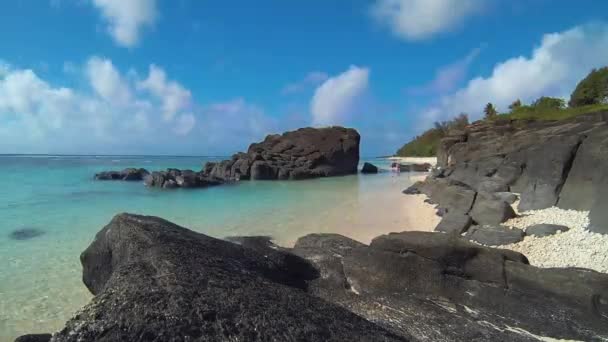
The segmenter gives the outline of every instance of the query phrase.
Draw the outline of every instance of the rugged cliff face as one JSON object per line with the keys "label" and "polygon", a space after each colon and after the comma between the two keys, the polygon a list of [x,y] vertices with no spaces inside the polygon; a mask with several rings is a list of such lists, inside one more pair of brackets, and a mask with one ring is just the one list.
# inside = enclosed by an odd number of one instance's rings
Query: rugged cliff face
{"label": "rugged cliff face", "polygon": [[317,128],[303,128],[280,135],[268,135],[263,142],[251,144],[247,152],[233,155],[231,159],[216,163],[207,163],[204,168],[204,172],[211,177],[224,180],[239,179],[267,180],[280,179],[302,179],[342,175],[356,173],[359,160],[359,150],[360,136],[356,130],[341,127]]}
{"label": "rugged cliff face", "polygon": [[[472,124],[462,131],[454,132],[442,140],[437,154],[439,170],[419,189],[433,197],[438,202],[450,202],[444,207],[455,207],[452,203],[463,202],[454,210],[472,216],[475,222],[475,206],[481,204],[479,200],[496,202],[489,204],[495,208],[503,205],[502,192],[513,192],[522,194],[518,209],[522,211],[556,206],[566,209],[590,210],[590,230],[608,234],[608,202],[605,197],[608,193],[608,113],[604,112],[582,116],[564,121],[497,120],[492,122],[480,122]],[[508,218],[503,209],[497,209],[500,213],[499,221]],[[466,198],[464,202],[460,201],[460,197]]]}

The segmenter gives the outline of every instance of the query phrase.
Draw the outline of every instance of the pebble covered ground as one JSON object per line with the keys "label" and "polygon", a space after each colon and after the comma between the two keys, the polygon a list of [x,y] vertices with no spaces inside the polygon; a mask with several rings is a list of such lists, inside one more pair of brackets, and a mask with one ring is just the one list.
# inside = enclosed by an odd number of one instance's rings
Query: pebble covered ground
{"label": "pebble covered ground", "polygon": [[504,225],[514,228],[524,229],[530,226],[543,223],[563,225],[569,227],[568,231],[545,237],[526,236],[524,240],[518,243],[498,247],[520,252],[526,256],[532,265],[540,267],[578,267],[591,269],[608,274],[608,236],[584,230],[589,225],[588,211],[579,211],[562,209],[555,207],[545,209],[522,212],[519,216],[504,223]]}

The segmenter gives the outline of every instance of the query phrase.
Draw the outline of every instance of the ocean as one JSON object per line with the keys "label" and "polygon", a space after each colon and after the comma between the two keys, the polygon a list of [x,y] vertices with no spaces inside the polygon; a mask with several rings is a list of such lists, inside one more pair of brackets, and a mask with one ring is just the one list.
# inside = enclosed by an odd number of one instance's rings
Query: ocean
{"label": "ocean", "polygon": [[[9,341],[22,333],[55,332],[81,307],[92,297],[82,283],[79,256],[96,234],[116,213],[125,212],[159,216],[196,231],[220,238],[235,235],[271,235],[278,244],[289,246],[299,237],[309,233],[336,232],[366,242],[381,232],[400,231],[410,228],[403,217],[403,205],[401,191],[414,181],[408,174],[394,175],[389,172],[373,175],[356,175],[300,181],[248,181],[204,189],[182,189],[170,190],[146,188],[141,182],[95,181],[92,175],[103,170],[118,170],[128,167],[141,167],[151,170],[174,168],[199,170],[206,161],[224,159],[219,157],[115,156],[3,155],[0,161],[0,341]],[[17,240],[10,233],[18,229],[32,229],[42,234],[29,239]],[[374,158],[374,164],[388,169],[388,161]]]}

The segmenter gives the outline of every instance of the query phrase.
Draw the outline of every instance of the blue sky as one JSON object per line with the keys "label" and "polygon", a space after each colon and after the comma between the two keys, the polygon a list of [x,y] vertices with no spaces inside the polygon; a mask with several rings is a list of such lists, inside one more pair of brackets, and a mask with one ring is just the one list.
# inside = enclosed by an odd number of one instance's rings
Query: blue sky
{"label": "blue sky", "polygon": [[491,101],[501,109],[518,97],[526,102],[543,95],[567,97],[574,86],[591,68],[608,65],[608,2],[591,0],[405,0],[269,1],[53,0],[15,0],[1,3],[0,17],[0,153],[50,153],[224,155],[246,149],[249,143],[269,134],[304,126],[346,125],[357,128],[362,135],[362,153],[369,156],[393,153],[400,145],[437,121],[466,111],[472,118],[479,118],[484,104]]}

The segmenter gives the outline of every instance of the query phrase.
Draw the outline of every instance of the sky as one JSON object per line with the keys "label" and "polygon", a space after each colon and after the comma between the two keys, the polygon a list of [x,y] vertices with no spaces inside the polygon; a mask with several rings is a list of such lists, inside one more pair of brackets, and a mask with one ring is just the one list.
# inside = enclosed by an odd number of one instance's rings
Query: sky
{"label": "sky", "polygon": [[608,65],[608,1],[586,0],[327,0],[285,1],[281,0],[234,1],[158,0],[13,0],[0,3],[0,153],[80,154],[229,155],[268,135],[307,126],[341,125],[356,128],[362,136],[361,153],[365,156],[388,155],[439,120],[445,120],[466,111],[473,120],[481,117],[484,104],[492,102],[502,111],[517,98],[528,103],[541,96],[568,97],[578,81],[593,68]]}

